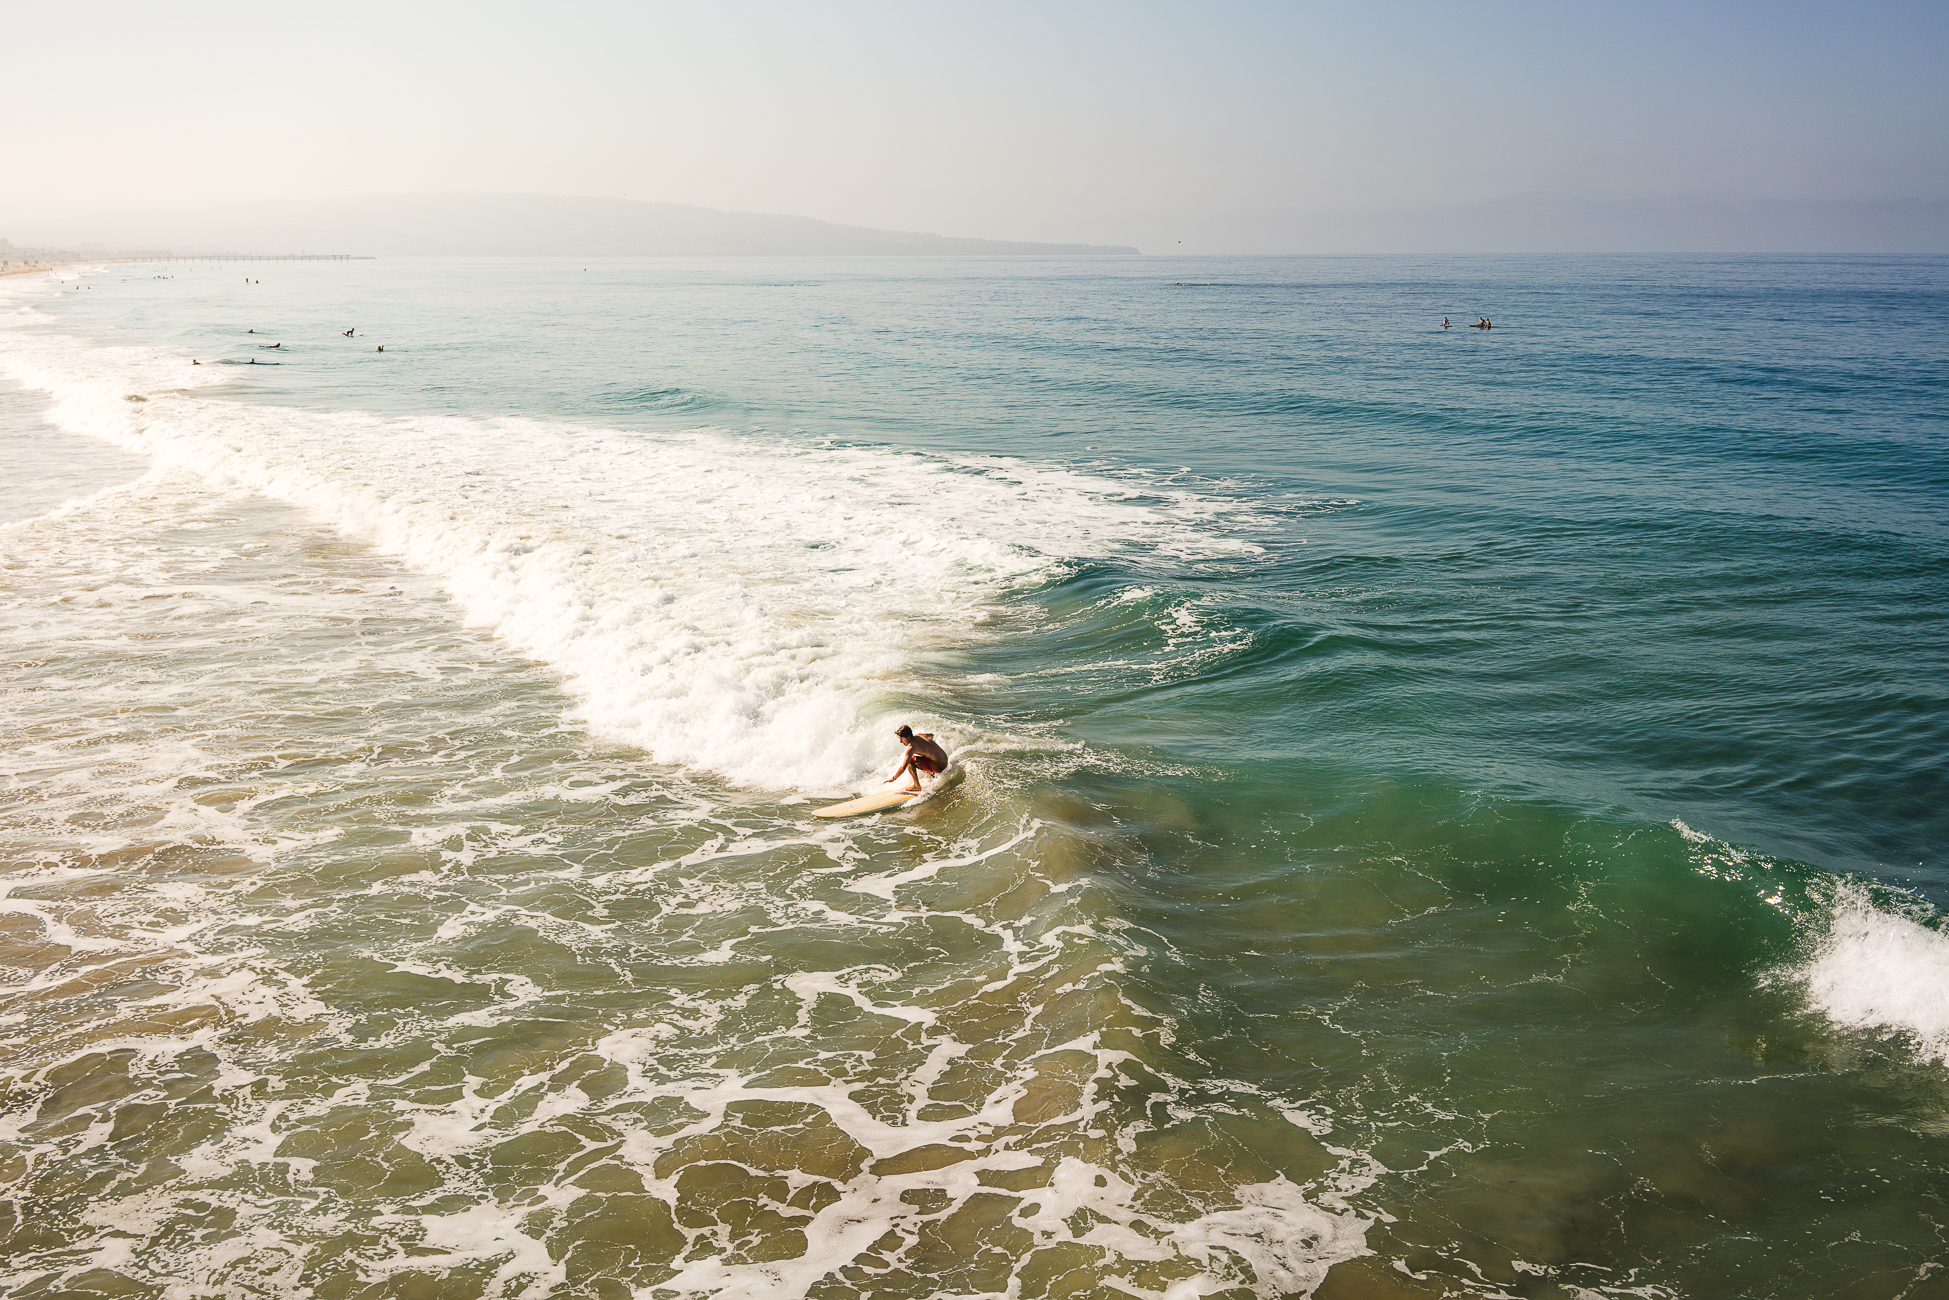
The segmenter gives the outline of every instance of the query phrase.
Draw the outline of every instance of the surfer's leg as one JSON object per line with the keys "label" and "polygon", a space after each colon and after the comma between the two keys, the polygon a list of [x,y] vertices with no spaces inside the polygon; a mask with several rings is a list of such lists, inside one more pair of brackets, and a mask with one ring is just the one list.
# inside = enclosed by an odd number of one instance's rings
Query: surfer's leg
{"label": "surfer's leg", "polygon": [[945,770],[945,766],[924,755],[916,755],[909,761],[914,781],[912,792],[920,793],[923,775],[934,775]]}

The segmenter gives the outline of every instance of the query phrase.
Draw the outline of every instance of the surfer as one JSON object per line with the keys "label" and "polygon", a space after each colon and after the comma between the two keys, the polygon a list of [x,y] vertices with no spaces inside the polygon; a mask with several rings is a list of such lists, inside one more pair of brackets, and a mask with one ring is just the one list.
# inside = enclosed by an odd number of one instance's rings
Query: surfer
{"label": "surfer", "polygon": [[882,784],[890,784],[911,771],[913,783],[909,792],[920,793],[921,773],[937,774],[946,770],[949,760],[946,752],[934,739],[932,733],[914,733],[910,726],[904,724],[895,734],[907,748],[902,766]]}
{"label": "surfer", "polygon": [[1441,328],[1446,329],[1451,328],[1451,323],[1445,316],[1442,321]]}

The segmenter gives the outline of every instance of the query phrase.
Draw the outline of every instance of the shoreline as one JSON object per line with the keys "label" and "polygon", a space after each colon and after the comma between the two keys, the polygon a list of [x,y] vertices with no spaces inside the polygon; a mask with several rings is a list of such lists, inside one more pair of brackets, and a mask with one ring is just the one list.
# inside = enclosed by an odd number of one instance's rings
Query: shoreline
{"label": "shoreline", "polygon": [[78,266],[98,266],[145,263],[172,260],[152,257],[126,257],[73,260],[60,262],[27,264],[18,267],[10,266],[0,267],[0,277],[23,275],[51,272]]}

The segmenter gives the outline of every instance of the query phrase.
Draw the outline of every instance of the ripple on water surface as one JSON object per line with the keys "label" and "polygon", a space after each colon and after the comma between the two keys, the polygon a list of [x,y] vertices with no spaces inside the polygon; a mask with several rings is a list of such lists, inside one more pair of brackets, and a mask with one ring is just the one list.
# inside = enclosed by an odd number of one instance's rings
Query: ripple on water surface
{"label": "ripple on water surface", "polygon": [[[156,475],[0,529],[9,689],[1,698],[0,1151],[6,1289],[27,1294],[1078,1296],[1775,1295],[1915,1296],[1939,1280],[1949,1128],[1942,917],[1916,896],[1704,835],[1907,850],[1940,818],[1933,718],[1931,437],[1906,380],[1765,438],[1772,415],[1833,401],[1835,329],[1777,385],[1731,336],[1644,343],[1617,317],[1553,352],[1545,332],[1410,339],[1364,285],[1179,295],[1102,275],[1036,287],[1081,309],[988,316],[955,276],[844,277],[725,330],[718,284],[653,296],[699,318],[688,360],[638,365],[644,333],[575,331],[571,353],[499,387],[491,347],[402,355],[304,348],[250,380],[259,405],[214,398],[243,372],[188,371],[176,351],[11,330],[0,363],[59,398],[20,415],[55,499],[134,478],[120,459],[73,477],[45,421],[155,456]],[[840,437],[599,426],[573,389],[599,372],[617,421],[717,393],[846,391],[890,420]],[[972,775],[919,810],[835,827],[780,790],[855,789],[896,711],[938,720]],[[1017,456],[1066,430],[1156,454],[1100,473]],[[1283,295],[1348,323],[1321,350],[1249,316]],[[502,282],[392,266],[438,312]],[[1178,452],[1271,473],[1284,495],[1179,469]],[[250,310],[317,315],[316,267]],[[574,409],[514,420],[545,384]],[[950,455],[888,446],[936,428]],[[808,331],[797,309],[874,328]]]}
{"label": "ripple on water surface", "polygon": [[1220,1117],[1176,1115],[1172,1017],[1127,992],[1132,943],[1085,905],[1090,844],[975,779],[914,816],[841,827],[596,746],[561,722],[567,702],[550,676],[457,624],[429,584],[270,505],[166,474],[26,531],[35,561],[8,569],[18,687],[7,696],[8,848],[8,1134],[17,1196],[36,1213],[10,1226],[9,1285],[62,1291],[113,1276],[243,1293],[403,1286],[436,1277],[483,1295],[633,1286],[717,1295],[998,1293],[1017,1280],[1085,1274],[1152,1295],[1246,1281],[1268,1296],[1304,1288],[1361,1245],[1365,1223],[1342,1199],[1368,1178],[1364,1164],[1244,1088]]}

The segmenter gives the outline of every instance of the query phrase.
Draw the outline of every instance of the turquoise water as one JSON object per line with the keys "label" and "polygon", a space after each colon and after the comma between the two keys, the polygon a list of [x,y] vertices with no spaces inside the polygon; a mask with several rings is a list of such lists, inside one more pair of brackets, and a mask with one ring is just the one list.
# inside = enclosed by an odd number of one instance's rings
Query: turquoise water
{"label": "turquoise water", "polygon": [[[7,515],[8,707],[10,1290],[193,1294],[1922,1296],[1948,1285],[1949,903],[1944,371],[1949,262],[1859,258],[382,262],[151,267],[15,287],[0,347],[20,504]],[[803,814],[892,770],[902,718],[942,734],[966,778],[904,812],[832,827]]]}

